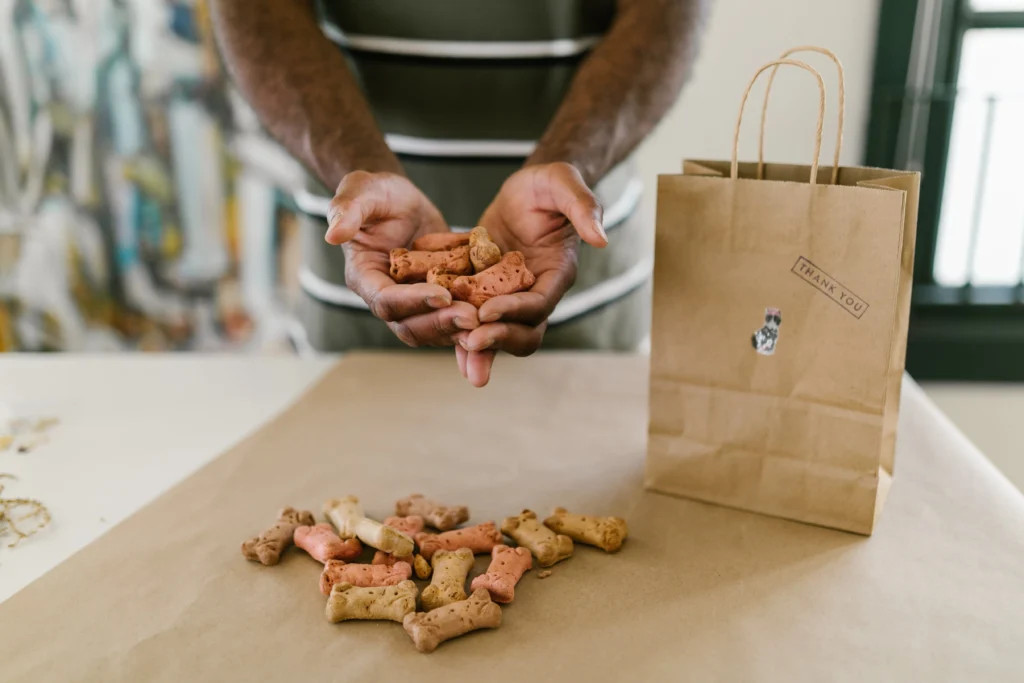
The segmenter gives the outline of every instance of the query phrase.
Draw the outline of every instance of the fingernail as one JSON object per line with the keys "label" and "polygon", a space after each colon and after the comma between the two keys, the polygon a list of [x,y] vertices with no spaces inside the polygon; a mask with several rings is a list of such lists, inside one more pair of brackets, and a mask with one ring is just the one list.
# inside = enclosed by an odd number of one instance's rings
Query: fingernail
{"label": "fingernail", "polygon": [[430,295],[426,300],[427,305],[433,308],[444,308],[449,306],[452,302],[450,296],[440,295]]}
{"label": "fingernail", "polygon": [[462,338],[458,338],[456,341],[466,350],[469,352],[470,348],[466,339]]}
{"label": "fingernail", "polygon": [[484,323],[490,323],[498,321],[500,318],[500,313],[494,312],[490,312],[486,314],[479,317],[480,321]]}
{"label": "fingernail", "polygon": [[608,242],[607,234],[603,226],[601,221],[595,221],[595,226],[597,230],[601,236],[604,240],[604,241]]}
{"label": "fingernail", "polygon": [[341,221],[341,214],[337,213],[330,222],[327,230],[324,237],[326,241],[330,242],[333,235],[336,231]]}
{"label": "fingernail", "polygon": [[454,317],[454,323],[459,329],[466,330],[471,330],[475,329],[479,326],[475,321],[461,317]]}
{"label": "fingernail", "polygon": [[481,351],[487,349],[493,345],[494,340],[487,340],[487,341],[468,347],[468,350],[475,351]]}

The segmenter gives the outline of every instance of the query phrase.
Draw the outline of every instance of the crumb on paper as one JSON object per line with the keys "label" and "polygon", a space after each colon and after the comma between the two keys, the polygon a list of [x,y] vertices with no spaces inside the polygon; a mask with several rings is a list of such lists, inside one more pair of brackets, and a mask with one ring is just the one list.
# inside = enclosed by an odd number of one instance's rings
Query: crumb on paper
{"label": "crumb on paper", "polygon": [[[31,536],[48,525],[51,520],[50,512],[40,501],[24,498],[0,498],[0,538],[12,533],[16,539],[7,546],[12,548],[18,545],[22,540]],[[13,474],[0,473],[0,479],[18,480]],[[0,495],[4,487],[0,484]]]}
{"label": "crumb on paper", "polygon": [[551,576],[553,572],[549,569],[540,570],[537,575],[539,579],[543,579],[547,578]]}
{"label": "crumb on paper", "polygon": [[48,440],[44,433],[38,432],[33,432],[19,438],[16,443],[16,448],[17,452],[22,454],[31,452]]}
{"label": "crumb on paper", "polygon": [[0,452],[6,451],[13,444],[14,440],[13,436],[7,435],[0,435]]}

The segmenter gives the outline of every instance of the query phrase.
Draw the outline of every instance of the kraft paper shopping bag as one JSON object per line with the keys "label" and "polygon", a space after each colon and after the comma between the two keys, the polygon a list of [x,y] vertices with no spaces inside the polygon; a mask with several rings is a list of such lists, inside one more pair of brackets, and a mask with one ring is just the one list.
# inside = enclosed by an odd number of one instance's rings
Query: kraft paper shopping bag
{"label": "kraft paper shopping bag", "polygon": [[[812,50],[831,57],[839,69],[840,111],[844,100],[841,64],[828,49],[798,47],[759,69],[743,94],[730,161],[686,161],[683,175],[660,175],[658,184],[647,487],[657,491],[865,534],[871,533],[893,476],[896,420],[906,347],[919,181],[918,173],[838,166],[842,135],[841,111],[833,167],[818,169],[826,98],[822,75],[805,63],[786,58],[795,51]],[[813,76],[820,91],[814,161],[808,166],[755,163],[737,163],[737,149],[744,105],[759,75],[782,66],[802,68]]]}

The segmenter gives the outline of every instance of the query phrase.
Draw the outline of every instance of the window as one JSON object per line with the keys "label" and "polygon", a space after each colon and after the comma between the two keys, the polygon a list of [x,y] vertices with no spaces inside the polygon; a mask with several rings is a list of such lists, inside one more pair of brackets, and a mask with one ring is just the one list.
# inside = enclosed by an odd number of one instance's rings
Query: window
{"label": "window", "polygon": [[867,156],[867,164],[922,171],[922,179],[913,306],[907,364],[912,375],[927,379],[1024,380],[1024,0],[882,0]]}

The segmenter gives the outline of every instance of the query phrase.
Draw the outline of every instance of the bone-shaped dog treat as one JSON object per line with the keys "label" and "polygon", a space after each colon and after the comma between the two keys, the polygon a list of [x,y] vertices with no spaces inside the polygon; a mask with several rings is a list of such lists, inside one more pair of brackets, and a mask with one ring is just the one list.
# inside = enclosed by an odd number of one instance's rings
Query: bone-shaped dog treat
{"label": "bone-shaped dog treat", "polygon": [[499,247],[492,241],[486,227],[479,226],[472,229],[469,242],[470,250],[470,258],[475,273],[480,273],[501,261],[501,252]]}
{"label": "bone-shaped dog treat", "polygon": [[362,546],[358,539],[350,539],[342,540],[327,523],[321,523],[313,526],[299,526],[294,533],[294,539],[295,545],[305,551],[312,557],[320,562],[325,563],[329,560],[341,560],[348,561],[354,559],[362,553]]}
{"label": "bone-shaped dog treat", "polygon": [[359,500],[354,495],[339,499],[333,499],[326,502],[323,509],[325,514],[334,524],[340,536],[346,538],[354,536],[371,547],[401,557],[413,555],[414,543],[411,537],[394,528],[386,526],[364,516]]}
{"label": "bone-shaped dog treat", "polygon": [[440,267],[448,272],[459,275],[467,275],[473,272],[469,254],[469,246],[460,246],[449,250],[441,251],[412,251],[402,248],[393,249],[390,253],[390,276],[397,283],[425,282],[428,271],[435,267]]}
{"label": "bone-shaped dog treat", "polygon": [[[386,518],[383,523],[384,525],[395,529],[411,537],[423,530],[425,524],[423,518],[417,515],[413,515],[408,517],[400,517],[394,516]],[[414,556],[397,557],[391,554],[381,551],[377,551],[372,560],[372,564],[379,564],[392,565],[397,561],[405,561],[413,565],[415,560]]]}
{"label": "bone-shaped dog treat", "polygon": [[326,615],[329,621],[333,623],[349,620],[389,620],[402,623],[405,616],[415,613],[417,589],[413,581],[407,580],[394,586],[376,587],[357,587],[347,582],[334,585],[327,602]]}
{"label": "bone-shaped dog treat", "polygon": [[490,628],[498,628],[501,624],[501,608],[491,600],[487,591],[479,588],[467,599],[428,613],[416,613],[407,615],[402,624],[412,639],[418,651],[426,653],[432,652],[443,642],[479,629]]}
{"label": "bone-shaped dog treat", "polygon": [[470,244],[470,235],[466,233],[439,232],[441,233],[431,233],[420,237],[413,241],[411,246],[411,250],[416,251],[440,251],[453,249],[460,246],[465,246]]}
{"label": "bone-shaped dog treat", "polygon": [[459,276],[448,272],[440,267],[435,267],[428,270],[426,281],[430,284],[435,284],[449,290],[454,282]]}
{"label": "bone-shaped dog treat", "polygon": [[396,585],[411,578],[412,572],[411,566],[405,562],[398,562],[391,566],[381,565],[351,564],[335,560],[327,560],[320,578],[320,590],[325,595],[329,595],[333,586],[342,583],[349,583],[358,587],[368,587]]}
{"label": "bone-shaped dog treat", "polygon": [[281,554],[293,541],[294,533],[297,528],[304,525],[311,525],[315,523],[315,519],[312,513],[308,511],[299,511],[287,506],[279,512],[277,522],[257,536],[243,542],[241,546],[243,555],[249,560],[258,561],[267,566],[275,565],[279,562]]}
{"label": "bone-shaped dog treat", "polygon": [[516,250],[505,254],[499,263],[478,274],[456,278],[449,289],[454,299],[467,302],[479,308],[484,303],[491,298],[527,290],[535,284],[535,277],[526,266],[524,255]]}
{"label": "bone-shaped dog treat", "polygon": [[544,524],[553,531],[570,537],[575,541],[600,548],[609,553],[615,552],[620,549],[628,534],[628,529],[625,520],[617,517],[598,517],[569,513],[565,508],[556,507],[551,516],[544,520]]}
{"label": "bone-shaped dog treat", "polygon": [[460,548],[468,548],[476,554],[490,553],[495,545],[501,542],[501,534],[497,529],[494,522],[486,522],[475,526],[445,532],[437,535],[425,533],[417,534],[416,541],[424,558],[431,560],[435,552],[439,550],[456,550]]}
{"label": "bone-shaped dog treat", "polygon": [[397,517],[421,516],[427,524],[441,531],[448,531],[467,521],[469,517],[469,509],[465,506],[446,506],[426,498],[421,494],[414,494],[396,502],[395,507]]}
{"label": "bone-shaped dog treat", "polygon": [[529,510],[524,510],[519,516],[506,518],[502,524],[501,531],[515,540],[521,546],[525,547],[533,553],[541,567],[548,567],[571,556],[573,552],[573,544],[572,539],[564,535],[557,535],[539,522],[535,513]]}
{"label": "bone-shaped dog treat", "polygon": [[464,588],[467,577],[474,564],[474,553],[467,547],[452,551],[440,550],[435,553],[432,560],[433,572],[432,583],[424,589],[421,595],[421,601],[424,611],[431,611],[439,607],[464,600],[468,597]]}
{"label": "bone-shaped dog treat", "polygon": [[472,581],[471,588],[474,591],[481,588],[487,589],[493,601],[500,603],[510,603],[514,598],[514,590],[517,583],[526,571],[532,569],[532,559],[530,551],[523,547],[513,548],[499,544],[492,551],[492,560],[486,573],[478,576]]}

